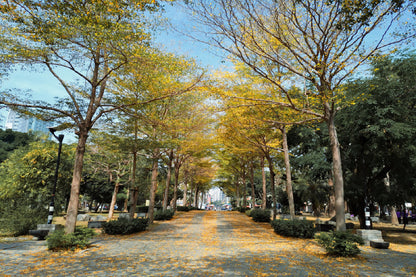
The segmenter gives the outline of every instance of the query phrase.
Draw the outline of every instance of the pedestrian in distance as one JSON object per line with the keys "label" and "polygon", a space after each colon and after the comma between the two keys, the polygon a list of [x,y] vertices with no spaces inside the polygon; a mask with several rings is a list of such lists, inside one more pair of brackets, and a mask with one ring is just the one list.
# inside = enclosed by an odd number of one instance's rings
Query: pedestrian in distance
{"label": "pedestrian in distance", "polygon": [[403,221],[404,227],[403,225],[403,230],[405,230],[405,228],[408,223],[408,212],[409,211],[405,210],[403,212]]}

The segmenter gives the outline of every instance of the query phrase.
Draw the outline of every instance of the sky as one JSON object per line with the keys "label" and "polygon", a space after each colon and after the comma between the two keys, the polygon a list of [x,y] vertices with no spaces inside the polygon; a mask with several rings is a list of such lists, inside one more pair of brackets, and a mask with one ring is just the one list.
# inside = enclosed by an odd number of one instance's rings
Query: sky
{"label": "sky", "polygon": [[[195,58],[199,64],[210,69],[215,69],[221,67],[230,65],[224,62],[226,59],[223,53],[216,49],[211,48],[207,45],[196,41],[184,35],[167,28],[166,30],[155,36],[155,42],[163,47],[163,50]],[[47,100],[53,103],[54,97],[65,96],[66,95],[59,83],[53,78],[49,72],[45,71],[27,71],[17,70],[9,76],[8,80],[2,83],[2,88],[9,88],[25,90],[31,90],[34,99],[38,99]],[[176,28],[182,30],[192,30],[192,26],[185,13],[176,4],[173,6],[167,5],[165,15]],[[3,121],[5,114],[5,109],[0,109],[0,121],[3,114]],[[0,122],[0,127],[5,125]]]}
{"label": "sky", "polygon": [[[9,74],[8,78],[2,81],[2,88],[11,89],[18,89],[24,91],[30,91],[34,100],[44,100],[53,103],[55,97],[62,97],[67,95],[56,79],[47,71],[41,71],[37,70],[16,70]],[[179,55],[185,55],[196,59],[199,64],[209,69],[213,69],[221,65],[224,59],[219,52],[214,54],[215,50],[210,48],[206,45],[195,41],[188,37],[170,29],[166,29],[154,37],[156,45],[160,46],[164,50],[175,53]],[[173,26],[179,29],[183,26],[190,26],[183,11],[176,5],[174,7],[166,6],[166,11],[164,15],[168,17]],[[0,127],[4,126],[7,113],[6,109],[0,109]]]}

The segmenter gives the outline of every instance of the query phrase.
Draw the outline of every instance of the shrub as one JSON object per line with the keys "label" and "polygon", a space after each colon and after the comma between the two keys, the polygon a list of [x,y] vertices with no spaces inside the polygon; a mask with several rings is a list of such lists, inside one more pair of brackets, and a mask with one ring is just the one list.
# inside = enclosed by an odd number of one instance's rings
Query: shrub
{"label": "shrub", "polygon": [[74,250],[78,248],[84,249],[90,245],[90,239],[96,235],[93,229],[82,227],[76,227],[75,231],[69,234],[65,234],[64,230],[60,229],[53,232],[46,237],[48,249],[53,251],[66,250]]}
{"label": "shrub", "polygon": [[278,219],[272,221],[271,224],[277,234],[290,237],[307,238],[313,238],[315,231],[314,225],[312,221],[304,220],[288,220]]}
{"label": "shrub", "polygon": [[270,210],[256,209],[254,209],[250,212],[249,216],[252,217],[255,222],[270,222],[270,219],[271,215]]}
{"label": "shrub", "polygon": [[133,219],[123,218],[118,218],[117,220],[113,220],[106,222],[103,223],[102,226],[104,233],[111,235],[115,235],[120,234],[124,235],[129,234],[140,232],[146,230],[146,229],[148,225],[148,219],[144,218],[137,218]]}
{"label": "shrub", "polygon": [[168,220],[172,219],[172,218],[174,214],[174,210],[164,210],[166,211],[161,210],[157,210],[154,214],[154,220]]}
{"label": "shrub", "polygon": [[190,211],[189,207],[187,206],[177,206],[177,211],[182,211],[186,212]]}
{"label": "shrub", "polygon": [[45,207],[45,203],[40,203],[35,201],[31,199],[25,199],[19,198],[14,201],[10,199],[3,199],[0,202],[0,230],[5,233],[15,236],[27,235],[31,229],[36,229],[37,225],[41,223],[46,223],[48,215],[48,211]]}
{"label": "shrub", "polygon": [[325,232],[320,233],[315,236],[318,242],[318,244],[325,248],[325,249],[329,255],[346,257],[347,256],[355,256],[359,254],[360,250],[357,245],[363,245],[364,243],[362,238],[349,232],[335,231]]}
{"label": "shrub", "polygon": [[235,208],[232,209],[240,212],[243,213],[244,213],[248,210],[251,210],[249,208],[241,207],[237,207]]}

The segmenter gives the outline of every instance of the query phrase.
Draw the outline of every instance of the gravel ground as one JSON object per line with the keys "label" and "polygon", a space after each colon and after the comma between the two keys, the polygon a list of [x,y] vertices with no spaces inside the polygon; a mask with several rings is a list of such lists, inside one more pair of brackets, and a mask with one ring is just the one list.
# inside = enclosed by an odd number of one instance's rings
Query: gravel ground
{"label": "gravel ground", "polygon": [[186,213],[178,213],[173,220],[154,224],[149,231],[127,236],[100,236],[95,239],[91,248],[73,252],[48,252],[44,241],[17,241],[0,243],[0,276],[416,276],[416,247],[412,245],[402,245],[392,244],[388,250],[373,249],[367,246],[360,247],[362,252],[357,258],[340,258],[328,257],[314,240],[284,238],[275,234],[269,224],[260,224],[254,222],[244,214],[233,212],[194,211]]}

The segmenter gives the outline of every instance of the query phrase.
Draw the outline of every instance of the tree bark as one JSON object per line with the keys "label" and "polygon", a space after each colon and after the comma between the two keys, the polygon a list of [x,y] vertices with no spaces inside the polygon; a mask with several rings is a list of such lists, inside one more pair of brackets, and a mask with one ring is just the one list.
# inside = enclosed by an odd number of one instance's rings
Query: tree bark
{"label": "tree bark", "polygon": [[128,203],[130,192],[129,188],[128,190],[127,188],[126,197],[126,198],[124,202],[123,212],[127,212],[128,210]]}
{"label": "tree bark", "polygon": [[294,201],[292,185],[291,171],[290,164],[289,151],[288,147],[287,136],[285,127],[283,127],[279,130],[281,130],[283,139],[283,144],[284,156],[286,171],[286,190],[288,198],[289,206],[289,208],[291,219],[295,219],[295,212]]}
{"label": "tree bark", "polygon": [[188,188],[187,177],[185,173],[184,185],[183,200],[182,206],[188,206],[187,203],[187,194]]}
{"label": "tree bark", "polygon": [[244,208],[244,210],[247,206],[247,190],[246,177],[245,179],[246,175],[244,171],[242,179],[243,190],[242,195],[243,193],[243,199],[242,204]]}
{"label": "tree bark", "polygon": [[267,205],[267,186],[265,168],[264,157],[262,157],[261,160],[262,179],[262,187],[263,191],[262,202],[262,209],[266,209]]}
{"label": "tree bark", "polygon": [[345,220],[345,213],[344,188],[341,157],[339,142],[338,139],[334,120],[335,118],[335,111],[329,107],[329,103],[325,103],[325,112],[327,119],[327,123],[332,153],[333,165],[334,184],[335,200],[336,222],[336,231],[346,231]]}
{"label": "tree bark", "polygon": [[194,193],[195,187],[193,183],[193,181],[191,181],[191,186],[190,199],[189,201],[191,206],[195,207],[195,202]]}
{"label": "tree bark", "polygon": [[237,207],[241,207],[240,196],[240,191],[238,179],[237,180],[235,184],[236,188]]}
{"label": "tree bark", "polygon": [[[172,205],[173,210],[176,211],[177,205],[177,194],[179,183],[179,166],[178,168],[175,164],[174,178],[175,176],[174,185],[174,191]],[[185,195],[185,192],[184,193]]]}
{"label": "tree bark", "polygon": [[252,205],[252,209],[256,208],[256,202],[255,193],[254,176],[254,166],[255,165],[251,164],[250,171],[250,177],[251,189]]}
{"label": "tree bark", "polygon": [[394,225],[399,225],[399,223],[397,215],[395,206],[391,206],[390,212],[391,216],[391,224]]}
{"label": "tree bark", "polygon": [[[112,219],[114,213],[115,203],[116,205],[117,196],[119,189],[120,181],[120,177],[117,173],[116,177],[116,181],[113,193],[112,198],[110,205],[108,217],[109,220]],[[112,177],[112,174],[111,175]]]}
{"label": "tree bark", "polygon": [[138,189],[136,186],[136,179],[137,159],[137,151],[136,147],[137,143],[138,131],[137,120],[135,120],[134,125],[134,140],[133,151],[132,172],[131,178],[130,199],[130,207],[129,214],[131,219],[133,219],[135,215],[138,197]]}
{"label": "tree bark", "polygon": [[333,180],[331,177],[328,181],[328,185],[330,189],[329,194],[329,199],[328,212],[328,216],[331,218],[335,216],[336,215],[335,206],[335,202],[334,185]]}
{"label": "tree bark", "polygon": [[151,179],[150,198],[148,212],[149,223],[153,223],[154,218],[155,198],[157,187],[158,166],[159,150],[157,147],[153,152],[153,159],[152,174]]}
{"label": "tree bark", "polygon": [[196,186],[194,192],[195,193],[194,196],[194,207],[197,208],[198,208],[198,198],[199,190],[197,186],[195,185]]}
{"label": "tree bark", "polygon": [[277,219],[276,218],[277,210],[276,204],[277,205],[276,197],[275,184],[275,174],[274,169],[273,162],[269,154],[268,156],[267,154],[266,159],[268,160],[270,175],[271,186],[272,200],[273,220]]}
{"label": "tree bark", "polygon": [[65,226],[65,233],[73,233],[75,229],[77,219],[79,200],[79,196],[81,180],[82,176],[83,164],[83,160],[85,152],[86,143],[88,136],[88,131],[80,131],[75,156],[73,175],[72,183],[71,184],[70,199],[68,205],[66,221]]}
{"label": "tree bark", "polygon": [[171,178],[171,174],[173,155],[173,150],[171,150],[169,154],[169,159],[168,163],[166,183],[165,187],[163,203],[163,210],[166,211],[167,209],[169,197],[169,191]]}

